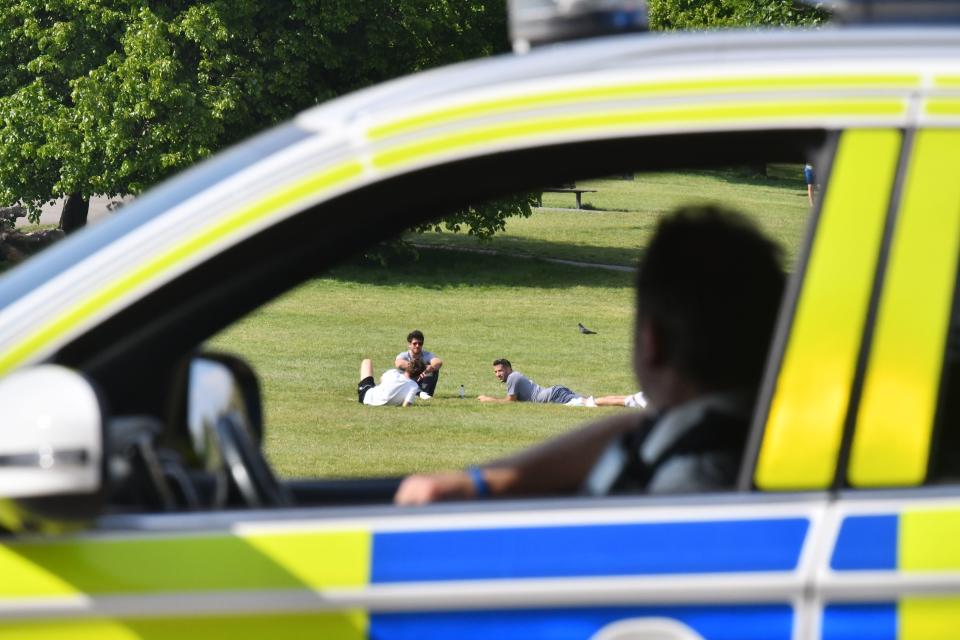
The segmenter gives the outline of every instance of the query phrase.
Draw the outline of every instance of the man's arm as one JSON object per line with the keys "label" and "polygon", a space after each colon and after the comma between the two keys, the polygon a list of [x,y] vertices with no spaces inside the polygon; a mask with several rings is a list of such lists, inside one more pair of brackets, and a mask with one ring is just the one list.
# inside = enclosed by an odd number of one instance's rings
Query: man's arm
{"label": "man's arm", "polygon": [[418,382],[422,380],[426,377],[435,372],[439,370],[442,365],[442,360],[437,357],[433,357],[430,361],[426,366],[423,372],[418,376]]}
{"label": "man's arm", "polygon": [[405,358],[406,354],[402,353],[397,356],[395,360],[395,364],[396,368],[405,371],[408,367],[410,365],[410,361]]}
{"label": "man's arm", "polygon": [[[585,426],[506,458],[486,464],[480,470],[488,494],[494,496],[555,494],[576,491],[582,484],[595,463],[610,442],[638,424],[637,413],[614,416]],[[395,496],[395,503],[403,505],[421,504],[443,500],[477,498],[477,488],[469,473],[460,471],[433,474],[412,475],[403,480]]]}
{"label": "man's arm", "polygon": [[502,403],[517,402],[517,395],[508,395],[502,398],[498,397],[494,397],[485,395],[481,395],[476,398],[481,402],[498,403]]}

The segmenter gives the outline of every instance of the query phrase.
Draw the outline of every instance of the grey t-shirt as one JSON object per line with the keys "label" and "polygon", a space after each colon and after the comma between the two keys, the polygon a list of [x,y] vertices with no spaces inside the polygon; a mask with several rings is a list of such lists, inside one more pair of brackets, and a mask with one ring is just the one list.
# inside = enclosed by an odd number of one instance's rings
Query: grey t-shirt
{"label": "grey t-shirt", "polygon": [[517,371],[512,371],[506,381],[506,391],[507,395],[515,396],[518,401],[525,401],[543,403],[557,403],[564,404],[578,397],[578,394],[563,386],[559,385],[543,388],[538,385],[530,379]]}
{"label": "grey t-shirt", "polygon": [[[425,350],[421,352],[421,359],[425,365],[429,364],[432,360],[437,357],[434,353]],[[409,351],[405,351],[398,354],[395,359],[402,359],[408,362],[412,361],[413,357]]]}

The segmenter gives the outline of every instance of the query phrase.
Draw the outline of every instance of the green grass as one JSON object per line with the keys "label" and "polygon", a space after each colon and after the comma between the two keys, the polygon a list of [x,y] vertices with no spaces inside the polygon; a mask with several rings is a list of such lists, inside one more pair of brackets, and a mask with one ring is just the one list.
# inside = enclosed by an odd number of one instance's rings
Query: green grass
{"label": "green grass", "polygon": [[[360,263],[340,267],[325,278],[314,279],[218,335],[211,346],[240,354],[250,362],[261,378],[266,412],[266,453],[282,476],[380,476],[464,466],[514,451],[583,422],[621,409],[585,409],[536,404],[486,405],[473,400],[478,394],[503,395],[504,387],[492,376],[491,361],[501,356],[542,385],[562,383],[581,393],[598,395],[636,391],[630,365],[630,337],[634,305],[630,273],[570,266],[497,254],[423,249],[419,259],[386,268]],[[632,181],[613,179],[578,182],[599,192],[586,198],[596,211],[563,210],[574,203],[571,194],[544,194],[545,206],[528,219],[510,219],[506,232],[483,246],[470,237],[446,233],[417,236],[417,242],[461,249],[488,249],[513,254],[625,265],[634,265],[661,215],[680,203],[716,200],[744,211],[784,245],[791,261],[796,257],[808,211],[800,167],[781,167],[779,177],[761,180],[736,171],[708,171],[643,175]],[[366,407],[357,403],[355,390],[360,359],[373,357],[377,377],[405,346],[405,334],[414,327],[426,332],[426,349],[436,351],[445,361],[436,398],[407,409]],[[583,337],[575,327],[579,321],[600,333]],[[457,398],[460,383],[465,386],[468,400]]]}
{"label": "green grass", "polygon": [[[503,395],[503,386],[492,376],[492,359],[508,356],[517,368],[542,384],[563,383],[580,392],[597,394],[633,392],[635,386],[628,365],[632,301],[630,274],[528,261],[506,261],[496,256],[425,250],[417,262],[387,270],[369,266],[341,267],[327,278],[315,279],[242,321],[216,339],[212,346],[244,355],[260,375],[265,398],[268,456],[283,476],[343,476],[400,474],[407,471],[457,467],[520,448],[605,411],[540,405],[506,406],[483,405],[473,399],[479,394]],[[416,326],[427,334],[426,348],[435,350],[445,361],[436,399],[407,409],[360,406],[355,394],[360,359],[371,356],[378,376],[405,346],[405,334]],[[600,332],[595,336],[582,336],[575,325],[581,321]],[[464,384],[469,400],[458,399],[459,384]]]}
{"label": "green grass", "polygon": [[584,205],[590,205],[590,210],[576,210],[573,194],[544,193],[542,208],[529,218],[513,218],[508,221],[506,231],[483,245],[463,234],[430,233],[410,238],[419,244],[491,249],[517,255],[549,257],[617,265],[634,265],[640,248],[646,245],[659,217],[682,203],[720,202],[734,207],[753,219],[771,236],[783,244],[789,267],[795,261],[809,211],[800,165],[793,167],[771,166],[772,178],[757,178],[734,170],[673,173],[638,174],[634,180],[610,179],[578,181],[578,187],[597,189],[597,193],[583,194]]}

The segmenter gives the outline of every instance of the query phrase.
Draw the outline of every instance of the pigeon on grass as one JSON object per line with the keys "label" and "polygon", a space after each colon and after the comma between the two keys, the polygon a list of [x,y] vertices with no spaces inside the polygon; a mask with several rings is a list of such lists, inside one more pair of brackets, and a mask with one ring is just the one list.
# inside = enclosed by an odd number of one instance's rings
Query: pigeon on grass
{"label": "pigeon on grass", "polygon": [[582,323],[578,323],[578,328],[580,333],[583,334],[587,335],[596,334],[597,332],[589,329],[585,327]]}

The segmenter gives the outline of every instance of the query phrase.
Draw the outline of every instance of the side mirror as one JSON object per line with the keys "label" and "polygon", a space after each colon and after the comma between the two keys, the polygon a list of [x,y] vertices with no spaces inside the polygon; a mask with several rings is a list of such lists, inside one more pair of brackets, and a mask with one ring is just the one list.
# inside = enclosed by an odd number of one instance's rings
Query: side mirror
{"label": "side mirror", "polygon": [[102,486],[104,415],[100,401],[91,383],[79,373],[58,365],[41,365],[12,373],[0,381],[0,498],[34,498],[60,496],[67,494],[90,494],[98,492]]}
{"label": "side mirror", "polygon": [[[225,470],[230,493],[236,494],[249,507],[285,506],[291,503],[286,490],[278,481],[261,453],[262,428],[262,412],[259,388],[255,374],[243,360],[226,354],[205,353],[191,359],[188,370],[186,394],[186,422],[192,451],[208,471]],[[230,501],[227,495],[216,498],[220,504]]]}

